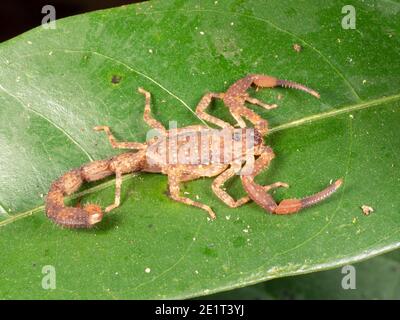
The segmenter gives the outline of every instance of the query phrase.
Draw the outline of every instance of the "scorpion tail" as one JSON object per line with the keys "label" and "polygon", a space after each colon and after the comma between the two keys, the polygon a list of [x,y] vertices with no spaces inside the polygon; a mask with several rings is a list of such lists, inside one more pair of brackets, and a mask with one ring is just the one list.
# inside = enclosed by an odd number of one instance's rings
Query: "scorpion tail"
{"label": "scorpion tail", "polygon": [[102,160],[89,163],[77,169],[74,169],[66,173],[58,179],[52,184],[49,192],[46,198],[45,208],[46,214],[55,223],[68,228],[89,228],[103,219],[103,213],[100,206],[93,204],[86,204],[83,208],[75,207],[66,207],[64,203],[64,197],[77,191],[85,181],[95,181],[111,175],[113,172],[109,170],[109,160]]}
{"label": "scorpion tail", "polygon": [[304,85],[294,82],[288,80],[284,80],[278,79],[274,77],[265,75],[251,75],[250,77],[255,85],[257,86],[267,88],[265,87],[270,87],[270,88],[279,86],[280,87],[297,89],[308,93],[312,95],[317,98],[320,98],[320,94],[314,90],[309,88]]}

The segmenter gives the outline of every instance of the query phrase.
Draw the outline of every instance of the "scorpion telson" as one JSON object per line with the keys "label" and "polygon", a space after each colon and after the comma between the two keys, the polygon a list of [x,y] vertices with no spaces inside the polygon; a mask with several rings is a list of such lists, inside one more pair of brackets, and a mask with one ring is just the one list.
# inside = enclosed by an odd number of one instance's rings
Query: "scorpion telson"
{"label": "scorpion telson", "polygon": [[[276,204],[268,192],[272,188],[287,187],[287,183],[279,182],[266,186],[257,185],[253,179],[267,166],[274,157],[272,149],[264,144],[263,137],[268,131],[267,121],[245,106],[246,102],[270,109],[276,108],[276,105],[269,105],[249,96],[246,90],[253,85],[260,87],[288,87],[304,91],[318,98],[317,92],[300,84],[263,75],[249,75],[237,81],[224,93],[209,93],[203,96],[196,109],[196,114],[201,119],[217,125],[219,129],[211,129],[201,124],[168,130],[151,115],[150,93],[139,87],[139,92],[145,96],[144,121],[152,128],[157,129],[159,135],[144,143],[134,142],[121,142],[116,140],[108,126],[95,126],[95,130],[105,132],[112,147],[133,150],[107,159],[94,161],[72,170],[63,175],[52,184],[46,199],[46,213],[49,218],[61,226],[73,228],[89,228],[101,221],[104,214],[118,207],[120,203],[122,175],[131,172],[140,171],[164,174],[168,176],[168,193],[171,199],[205,210],[212,219],[217,216],[208,205],[180,195],[180,183],[204,177],[216,177],[212,184],[212,190],[218,198],[231,208],[236,208],[252,200],[267,211],[278,214],[293,213],[324,200],[340,187],[343,180],[339,180],[319,193],[303,199],[288,199]],[[114,203],[105,208],[104,213],[99,205],[89,204],[82,207],[67,207],[64,203],[64,197],[77,191],[83,183],[99,180],[115,174],[116,182]],[[239,125],[239,129],[224,121],[204,112],[213,99],[222,99]],[[243,186],[248,195],[236,200],[222,188],[223,184],[236,174],[240,174]],[[242,116],[250,121],[255,128],[247,128]]]}

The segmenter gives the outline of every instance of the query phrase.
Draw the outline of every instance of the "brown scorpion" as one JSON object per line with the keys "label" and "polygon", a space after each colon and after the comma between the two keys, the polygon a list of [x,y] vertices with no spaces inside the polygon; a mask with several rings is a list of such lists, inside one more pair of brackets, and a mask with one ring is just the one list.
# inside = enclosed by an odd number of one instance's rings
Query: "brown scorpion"
{"label": "brown scorpion", "polygon": [[[145,96],[144,121],[154,129],[154,135],[146,143],[117,141],[108,126],[98,126],[93,129],[105,132],[113,148],[129,149],[133,150],[107,159],[94,161],[65,173],[51,185],[46,201],[45,211],[48,217],[61,226],[73,228],[88,228],[103,220],[103,211],[99,205],[88,204],[83,207],[67,207],[64,203],[64,197],[77,191],[84,182],[96,181],[115,174],[116,178],[115,198],[114,203],[105,208],[106,213],[119,206],[123,174],[139,171],[167,174],[169,195],[173,200],[204,209],[213,220],[217,216],[209,206],[180,195],[180,183],[204,177],[217,177],[212,184],[212,189],[219,199],[232,208],[238,207],[252,200],[268,211],[279,214],[293,213],[321,201],[333,193],[341,185],[341,179],[315,195],[300,200],[294,199],[283,200],[278,206],[267,192],[273,188],[288,186],[280,181],[265,187],[254,183],[255,176],[270,163],[274,156],[272,149],[264,144],[263,137],[268,131],[268,122],[245,106],[245,102],[256,104],[268,109],[276,108],[276,105],[268,105],[248,95],[245,91],[253,84],[259,87],[273,87],[278,86],[299,89],[318,97],[318,93],[300,84],[263,75],[250,75],[237,81],[224,93],[208,93],[201,100],[196,109],[196,114],[202,119],[217,125],[220,129],[214,129],[201,125],[195,125],[167,130],[163,125],[151,116],[150,93],[139,87],[139,92]],[[204,112],[213,98],[222,98],[241,128],[236,128],[224,121]],[[248,195],[235,201],[221,186],[236,174],[240,174],[243,186]],[[247,128],[242,116],[253,124],[254,128]]]}

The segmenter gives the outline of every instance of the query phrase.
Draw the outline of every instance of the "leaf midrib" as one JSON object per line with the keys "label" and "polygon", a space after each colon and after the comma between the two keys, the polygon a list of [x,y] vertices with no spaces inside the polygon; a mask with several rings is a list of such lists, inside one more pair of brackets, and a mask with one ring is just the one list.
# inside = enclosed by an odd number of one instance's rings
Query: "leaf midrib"
{"label": "leaf midrib", "polygon": [[383,105],[389,102],[395,101],[400,99],[400,94],[394,94],[396,95],[386,96],[370,100],[371,101],[366,101],[344,107],[321,113],[306,117],[286,123],[286,124],[279,125],[270,129],[268,133],[271,133],[298,126],[302,124],[310,123],[316,121],[336,116],[341,114],[348,113],[353,111],[360,110],[374,106]]}
{"label": "leaf midrib", "polygon": [[[400,100],[400,93],[394,95],[381,97],[376,99],[355,104],[325,112],[302,118],[271,128],[269,133],[273,133],[302,125],[306,125],[313,122],[337,116],[343,114],[376,106],[381,106],[394,101]],[[10,217],[0,222],[0,228],[11,223],[41,211],[44,209],[44,204],[37,207],[20,213],[10,214]],[[71,196],[66,199],[75,199],[83,196],[87,194],[91,194],[95,192],[106,188],[114,184],[115,178],[108,181]],[[137,174],[128,174],[123,177],[123,181],[132,179]]]}

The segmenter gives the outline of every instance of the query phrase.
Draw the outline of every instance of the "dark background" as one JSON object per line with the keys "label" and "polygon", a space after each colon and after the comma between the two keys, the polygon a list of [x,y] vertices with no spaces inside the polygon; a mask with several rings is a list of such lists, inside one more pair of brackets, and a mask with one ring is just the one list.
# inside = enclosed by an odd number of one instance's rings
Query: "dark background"
{"label": "dark background", "polygon": [[56,10],[56,17],[57,19],[86,12],[118,6],[137,2],[141,2],[144,0],[46,0],[14,0],[12,1],[2,1],[0,13],[0,42],[2,42],[40,25],[42,20],[45,15],[41,13],[43,5],[53,5]]}

